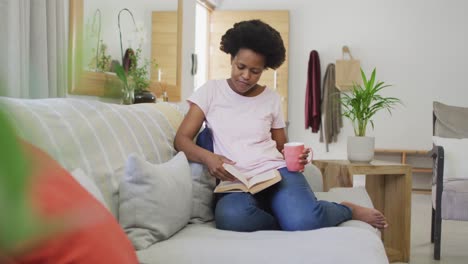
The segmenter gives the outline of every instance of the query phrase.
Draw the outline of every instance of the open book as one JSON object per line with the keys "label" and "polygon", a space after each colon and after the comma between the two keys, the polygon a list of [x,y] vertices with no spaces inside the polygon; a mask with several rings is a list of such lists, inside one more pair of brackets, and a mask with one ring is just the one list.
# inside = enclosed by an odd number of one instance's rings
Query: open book
{"label": "open book", "polygon": [[281,177],[280,173],[276,169],[268,171],[264,173],[256,175],[250,178],[242,173],[233,166],[229,164],[223,164],[223,167],[234,176],[238,179],[235,181],[221,181],[216,187],[214,191],[215,193],[232,192],[249,192],[254,194],[263,190],[267,188],[280,181],[281,181]]}

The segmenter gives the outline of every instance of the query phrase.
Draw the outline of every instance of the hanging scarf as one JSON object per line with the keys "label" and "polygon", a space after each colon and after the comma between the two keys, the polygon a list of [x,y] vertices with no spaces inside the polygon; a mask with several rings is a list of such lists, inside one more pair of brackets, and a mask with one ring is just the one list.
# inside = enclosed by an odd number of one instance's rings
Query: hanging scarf
{"label": "hanging scarf", "polygon": [[331,62],[327,67],[324,77],[323,84],[323,91],[322,110],[323,116],[321,129],[320,142],[325,142],[327,152],[329,151],[328,144],[337,141],[337,138],[343,125],[341,110],[341,104],[339,100],[341,95],[335,84],[335,65]]}
{"label": "hanging scarf", "polygon": [[319,56],[317,51],[314,50],[310,52],[309,59],[307,75],[307,81],[305,103],[305,127],[307,130],[310,126],[313,133],[318,133],[321,121],[321,87],[320,83],[321,79],[320,63]]}

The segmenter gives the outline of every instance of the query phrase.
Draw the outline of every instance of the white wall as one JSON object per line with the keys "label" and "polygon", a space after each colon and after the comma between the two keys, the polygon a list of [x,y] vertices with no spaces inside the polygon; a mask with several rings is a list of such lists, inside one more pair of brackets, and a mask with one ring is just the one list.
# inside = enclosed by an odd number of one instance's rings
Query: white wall
{"label": "white wall", "polygon": [[[308,56],[311,50],[317,50],[320,56],[323,76],[327,64],[341,57],[341,48],[344,44],[349,46],[354,57],[360,59],[362,68],[368,73],[376,66],[378,79],[394,85],[383,91],[383,95],[399,97],[406,105],[395,110],[392,116],[384,112],[377,114],[375,121],[375,130],[367,133],[376,137],[376,148],[430,149],[432,130],[432,100],[439,100],[452,105],[468,106],[468,86],[465,79],[468,74],[468,51],[468,32],[465,27],[468,23],[468,1],[458,0],[445,1],[437,0],[331,0],[327,1],[307,0],[222,0],[216,10],[254,10],[283,9],[290,10],[289,71],[289,118],[291,122],[289,132],[290,140],[303,141],[312,146],[317,157],[322,158],[331,157],[346,158],[346,137],[353,134],[350,123],[345,119],[345,128],[340,135],[338,143],[330,145],[330,153],[326,154],[324,144],[319,142],[319,136],[304,129],[304,102]],[[194,87],[183,87],[184,91]]]}

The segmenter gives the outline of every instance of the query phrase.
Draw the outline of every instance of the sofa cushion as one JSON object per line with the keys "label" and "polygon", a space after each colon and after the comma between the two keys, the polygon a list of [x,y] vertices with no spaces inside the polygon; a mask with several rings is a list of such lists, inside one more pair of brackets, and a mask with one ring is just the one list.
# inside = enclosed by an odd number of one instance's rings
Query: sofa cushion
{"label": "sofa cushion", "polygon": [[125,175],[120,185],[119,204],[119,210],[120,222],[133,244],[137,250],[145,249],[152,244],[167,239],[186,225],[189,221],[192,207],[192,184],[189,165],[184,152],[179,152],[174,158],[167,162],[162,164],[151,164],[139,156],[134,154],[130,155],[125,170]]}
{"label": "sofa cushion", "polygon": [[[213,212],[214,206],[214,193],[213,193],[217,180],[211,176],[206,166],[199,163],[192,162],[191,165],[193,185],[193,205],[190,223],[201,223],[213,220],[214,218]],[[198,134],[195,141],[197,145],[213,153],[213,142],[211,130],[205,126]]]}
{"label": "sofa cushion", "polygon": [[[442,211],[441,213],[442,219],[468,221],[468,210],[465,209],[468,208],[468,180],[448,180],[443,183],[442,202]],[[433,184],[432,189],[432,204],[435,210],[436,202],[435,204],[437,186]]]}
{"label": "sofa cushion", "polygon": [[[324,228],[316,230],[291,232],[279,231],[237,232],[218,230],[214,227],[214,221],[203,224],[189,224],[170,239],[153,245],[144,250],[137,251],[138,258],[141,263],[152,264],[156,258],[160,263],[229,263],[326,263],[357,263],[361,264],[388,263],[380,236],[380,232],[367,223],[355,220],[343,222],[339,227]],[[317,198],[335,202],[349,201],[367,207],[372,207],[372,202],[364,187],[356,188],[333,188],[328,192],[316,192]],[[357,237],[359,237],[359,243],[354,243]],[[267,253],[259,255],[259,251]]]}
{"label": "sofa cushion", "polygon": [[137,153],[152,163],[162,163],[171,159],[176,152],[173,146],[173,140],[177,129],[183,117],[182,113],[174,105],[166,103],[138,104],[127,106],[73,98],[29,99],[17,99],[0,97],[0,104],[5,107],[20,137],[46,151],[66,169],[72,171],[77,168],[81,168],[86,175],[94,179],[112,213],[117,217],[118,205],[118,185],[123,174],[122,168],[131,153]]}
{"label": "sofa cushion", "polygon": [[[380,236],[380,232],[365,222],[354,220],[343,222],[339,227],[326,228],[310,231],[299,231],[293,232],[279,231],[237,232],[218,230],[214,227],[214,221],[203,224],[190,224],[168,240],[153,245],[146,249],[137,252],[140,263],[148,264],[155,263],[201,263],[205,264],[214,263],[260,263],[267,262],[272,264],[279,263],[357,263],[361,264],[388,263]],[[359,186],[358,188],[334,188],[327,192],[316,192],[317,198],[335,202],[348,201],[367,207],[372,207],[372,203],[365,189]],[[259,255],[259,250],[266,253]],[[320,250],[310,250],[315,248],[320,248]]]}
{"label": "sofa cushion", "polygon": [[437,136],[451,138],[468,138],[468,122],[466,122],[468,115],[468,108],[464,107],[452,106],[441,103],[434,101],[433,104],[433,108],[434,114],[437,118],[435,124],[434,135]]}
{"label": "sofa cushion", "polygon": [[465,159],[468,148],[468,138],[456,139],[458,138],[445,138],[441,137],[433,136],[433,143],[438,146],[442,146],[444,149],[444,163],[443,176],[445,180],[452,179],[463,179],[468,180],[468,163]]}
{"label": "sofa cushion", "polygon": [[372,201],[369,196],[365,188],[366,187],[335,187],[326,192],[315,192],[317,199],[322,200],[338,203],[345,201],[357,204],[363,206],[363,207],[374,208]]}
{"label": "sofa cushion", "polygon": [[353,227],[332,227],[309,231],[297,231],[293,232],[279,231],[238,232],[219,230],[215,228],[213,222],[204,224],[190,224],[170,239],[153,245],[145,250],[137,251],[138,260],[143,264],[163,263],[194,264],[208,264],[221,263],[225,264],[250,263],[260,263],[277,264],[292,263],[296,264],[325,263],[367,264],[384,263],[389,263],[380,237],[366,229]]}
{"label": "sofa cushion", "polygon": [[64,169],[55,161],[43,151],[25,142],[24,147],[26,154],[30,157],[32,174],[31,193],[31,198],[40,215],[47,219],[67,219],[72,221],[63,223],[69,228],[64,232],[55,234],[37,244],[33,244],[28,251],[14,258],[20,263],[138,263],[133,247],[114,217],[94,198]]}
{"label": "sofa cushion", "polygon": [[81,168],[77,168],[71,172],[71,174],[80,184],[83,188],[84,188],[95,198],[104,206],[108,209],[107,204],[106,204],[101,192],[96,185],[94,180],[85,174]]}
{"label": "sofa cushion", "polygon": [[190,162],[190,166],[192,178],[192,191],[193,195],[192,208],[190,223],[201,223],[214,220],[213,210],[213,206],[214,198],[213,191],[216,185],[215,178],[210,175],[207,169],[207,167],[202,164],[194,162]]}

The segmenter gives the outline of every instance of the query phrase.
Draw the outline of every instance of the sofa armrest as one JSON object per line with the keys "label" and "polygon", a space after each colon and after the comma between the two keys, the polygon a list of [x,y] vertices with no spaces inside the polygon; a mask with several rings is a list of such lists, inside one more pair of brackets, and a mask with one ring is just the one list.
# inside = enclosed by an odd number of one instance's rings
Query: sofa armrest
{"label": "sofa armrest", "polygon": [[443,146],[433,145],[432,154],[431,154],[433,161],[433,172],[432,185],[438,185],[439,180],[441,185],[443,181],[444,163],[444,150]]}
{"label": "sofa armrest", "polygon": [[319,168],[313,164],[309,162],[305,167],[303,174],[305,177],[309,185],[312,189],[315,192],[319,191],[323,191],[323,187],[322,174]]}
{"label": "sofa armrest", "polygon": [[[442,197],[443,185],[443,180],[444,174],[443,176],[444,168],[444,148],[441,146],[433,145],[432,157],[433,159],[433,174],[432,185],[436,184],[435,202],[436,203],[431,206],[434,208],[441,208]],[[435,213],[439,215],[437,216],[439,217],[435,216],[440,219],[440,215],[441,211],[440,209]],[[434,197],[434,193],[433,192],[432,197]]]}

